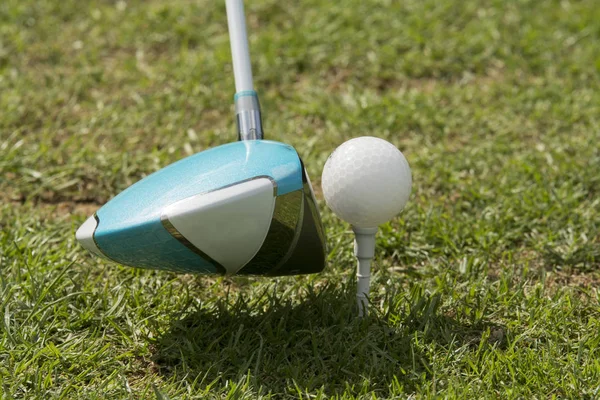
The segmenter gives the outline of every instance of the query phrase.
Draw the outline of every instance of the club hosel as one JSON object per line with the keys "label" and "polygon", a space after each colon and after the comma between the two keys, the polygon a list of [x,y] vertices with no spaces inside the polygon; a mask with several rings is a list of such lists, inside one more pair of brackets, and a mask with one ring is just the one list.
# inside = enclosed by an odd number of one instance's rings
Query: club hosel
{"label": "club hosel", "polygon": [[256,92],[252,90],[252,91],[237,92],[234,98],[235,106],[236,119],[238,131],[238,140],[258,140],[263,139],[262,120],[259,101]]}

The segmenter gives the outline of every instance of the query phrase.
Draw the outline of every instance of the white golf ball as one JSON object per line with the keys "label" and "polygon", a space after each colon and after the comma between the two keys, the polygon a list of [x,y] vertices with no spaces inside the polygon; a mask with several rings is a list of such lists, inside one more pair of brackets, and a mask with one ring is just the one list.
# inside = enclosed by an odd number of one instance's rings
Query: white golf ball
{"label": "white golf ball", "polygon": [[360,137],[349,140],[338,147],[330,156],[325,165],[322,176],[322,188],[327,205],[342,219],[359,228],[374,228],[388,221],[396,215],[405,207],[411,191],[412,183],[411,171],[408,163],[403,154],[393,145],[385,140],[373,137]]}

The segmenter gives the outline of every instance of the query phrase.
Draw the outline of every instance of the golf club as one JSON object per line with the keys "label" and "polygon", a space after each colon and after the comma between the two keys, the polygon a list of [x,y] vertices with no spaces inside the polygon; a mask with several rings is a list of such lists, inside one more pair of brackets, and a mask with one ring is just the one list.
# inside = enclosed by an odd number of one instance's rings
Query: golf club
{"label": "golf club", "polygon": [[293,147],[282,143],[264,140],[260,107],[257,94],[254,90],[243,4],[243,0],[227,0],[226,5],[236,91],[234,98],[239,141],[203,151],[174,163],[150,175],[129,187],[104,205],[77,230],[76,237],[83,247],[100,256],[125,265],[183,272],[278,276],[320,272],[325,266],[325,236],[311,184],[301,159]]}

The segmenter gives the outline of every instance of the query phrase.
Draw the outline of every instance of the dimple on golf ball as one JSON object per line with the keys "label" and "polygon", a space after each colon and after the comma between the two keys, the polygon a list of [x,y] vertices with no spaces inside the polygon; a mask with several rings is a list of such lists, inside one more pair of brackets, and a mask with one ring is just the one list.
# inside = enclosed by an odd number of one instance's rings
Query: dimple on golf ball
{"label": "dimple on golf ball", "polygon": [[382,139],[367,136],[352,139],[339,146],[330,156],[325,165],[322,176],[322,188],[327,205],[342,219],[348,222],[355,227],[366,228],[374,228],[388,221],[396,215],[403,209],[407,202],[411,191],[412,183],[411,171],[408,163],[403,154],[392,144]]}

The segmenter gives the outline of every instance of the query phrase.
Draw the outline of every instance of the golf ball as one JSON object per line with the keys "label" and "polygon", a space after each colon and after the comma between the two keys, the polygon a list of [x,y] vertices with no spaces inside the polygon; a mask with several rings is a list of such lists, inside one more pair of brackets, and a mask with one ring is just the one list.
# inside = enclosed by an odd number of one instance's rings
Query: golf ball
{"label": "golf ball", "polygon": [[325,165],[322,176],[322,188],[327,205],[342,219],[359,228],[374,228],[394,217],[406,206],[411,190],[412,182],[411,171],[408,163],[403,154],[392,144],[382,139],[373,137],[359,137],[350,140],[339,146],[330,156]]}

